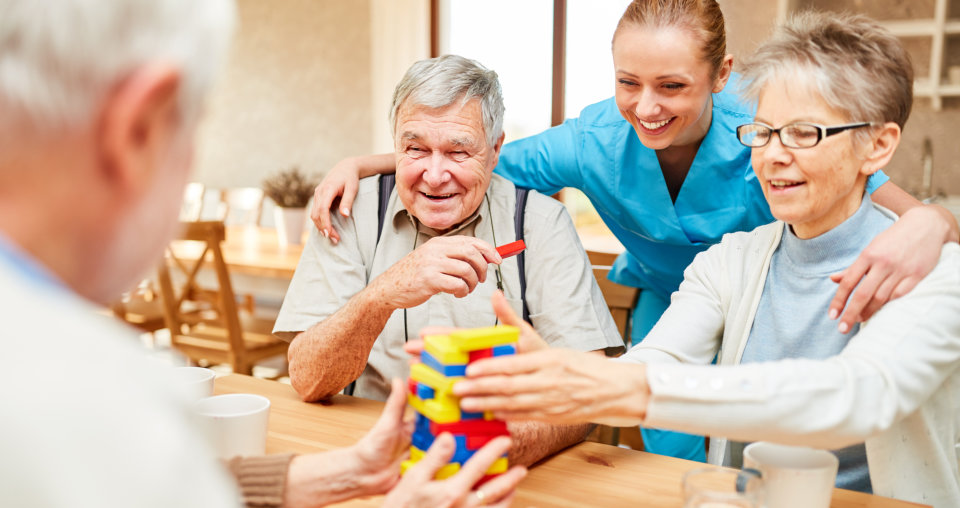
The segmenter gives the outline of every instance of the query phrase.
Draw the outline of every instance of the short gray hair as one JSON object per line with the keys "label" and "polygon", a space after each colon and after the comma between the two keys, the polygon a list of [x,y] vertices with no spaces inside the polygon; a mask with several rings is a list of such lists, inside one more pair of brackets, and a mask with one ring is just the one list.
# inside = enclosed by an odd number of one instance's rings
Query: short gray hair
{"label": "short gray hair", "polygon": [[225,57],[235,18],[234,2],[222,0],[0,0],[0,128],[7,130],[25,122],[41,130],[68,129],[91,120],[101,102],[116,84],[126,78],[139,66],[151,61],[166,62],[181,68],[180,112],[186,120],[193,119],[199,112],[202,101]]}
{"label": "short gray hair", "polygon": [[[810,11],[797,14],[777,29],[771,39],[762,44],[746,62],[742,72],[741,91],[746,98],[757,101],[764,87],[777,78],[798,78],[808,80],[829,106],[846,114],[849,121],[894,122],[903,128],[911,112],[913,95],[913,70],[909,55],[897,37],[874,21],[862,15],[832,14]],[[855,134],[861,142],[868,139],[869,133],[861,130]]]}
{"label": "short gray hair", "polygon": [[419,105],[431,108],[443,108],[451,105],[459,99],[463,104],[475,98],[480,100],[485,133],[489,144],[494,146],[503,132],[503,119],[504,109],[501,87],[496,73],[473,60],[456,55],[445,55],[439,57],[418,61],[409,68],[395,89],[390,116],[391,129],[395,131],[397,115],[400,107],[409,101],[411,105]]}

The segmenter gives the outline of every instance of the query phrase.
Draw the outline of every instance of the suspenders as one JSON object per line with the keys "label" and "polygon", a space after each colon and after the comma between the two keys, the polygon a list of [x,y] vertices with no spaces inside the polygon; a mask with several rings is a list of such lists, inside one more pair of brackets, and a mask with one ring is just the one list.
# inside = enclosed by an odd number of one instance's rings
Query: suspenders
{"label": "suspenders", "polygon": [[[380,177],[379,188],[377,245],[381,236],[386,218],[386,213],[390,197],[395,184],[395,174],[387,174]],[[514,217],[514,222],[516,234],[516,240],[524,240],[524,224],[525,208],[529,190],[521,187],[516,187],[516,205]],[[526,284],[525,269],[525,251],[517,255],[523,320],[530,322],[529,311],[525,297]],[[345,394],[352,395],[357,381],[352,381],[344,390]]]}

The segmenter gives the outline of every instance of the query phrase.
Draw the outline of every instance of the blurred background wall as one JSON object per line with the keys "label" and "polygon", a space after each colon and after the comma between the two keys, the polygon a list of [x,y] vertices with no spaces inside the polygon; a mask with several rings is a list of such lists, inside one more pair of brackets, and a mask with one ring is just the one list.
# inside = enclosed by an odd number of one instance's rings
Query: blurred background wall
{"label": "blurred background wall", "polygon": [[[208,116],[201,128],[195,177],[209,187],[256,186],[267,174],[296,164],[309,173],[324,174],[335,162],[347,156],[391,149],[387,114],[393,87],[409,64],[430,54],[430,0],[238,0],[240,24],[227,68],[213,94]],[[726,17],[729,49],[739,60],[767,36],[778,18],[793,9],[810,7],[827,10],[861,12],[896,26],[904,34],[929,31],[936,35],[902,36],[913,57],[918,79],[918,95],[930,94],[932,79],[941,98],[918,97],[900,149],[886,172],[902,187],[921,198],[931,194],[960,195],[960,102],[960,0],[719,0]],[[464,22],[477,25],[488,35],[481,44],[525,51],[523,56],[532,62],[527,41],[497,23],[471,19]],[[511,1],[496,9],[486,0],[449,0],[455,3],[480,2],[502,20],[510,15]],[[610,27],[599,27],[600,53],[608,52]],[[943,49],[938,76],[930,77],[937,44]],[[524,101],[516,87],[505,91],[509,100]],[[597,101],[612,94],[612,82],[609,89],[595,94]],[[523,0],[545,4],[548,17],[553,0]],[[607,65],[609,56],[603,53],[596,58]],[[576,116],[578,110],[567,108],[566,117]],[[626,0],[593,0],[625,4]],[[924,159],[929,169],[924,181]]]}

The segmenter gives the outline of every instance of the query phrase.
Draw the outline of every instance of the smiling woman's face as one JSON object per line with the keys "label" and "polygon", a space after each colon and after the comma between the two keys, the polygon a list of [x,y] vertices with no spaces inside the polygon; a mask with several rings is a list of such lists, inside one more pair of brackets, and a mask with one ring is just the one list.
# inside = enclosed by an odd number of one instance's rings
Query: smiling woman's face
{"label": "smiling woman's face", "polygon": [[[791,225],[796,235],[801,238],[813,238],[834,228],[856,212],[860,205],[867,178],[871,170],[865,169],[863,159],[858,156],[851,129],[822,139],[816,146],[808,148],[787,148],[782,145],[778,136],[774,135],[766,146],[752,149],[752,164],[774,217]],[[760,95],[756,120],[776,128],[796,122],[809,122],[829,127],[862,120],[847,118],[840,112],[828,106],[818,94],[799,79],[774,79],[765,85]]]}
{"label": "smiling woman's face", "polygon": [[435,109],[414,105],[401,107],[398,112],[395,133],[397,192],[405,208],[423,224],[444,234],[478,210],[489,184],[492,172],[497,163],[502,137],[495,146],[490,146],[484,131],[480,102],[475,99],[461,105],[458,100],[448,107]]}
{"label": "smiling woman's face", "polygon": [[721,91],[726,81],[713,79],[712,65],[703,59],[700,42],[690,31],[676,27],[657,28],[634,26],[626,26],[617,33],[613,47],[616,82],[615,100],[622,116],[632,125],[643,145],[658,150],[673,146],[683,146],[698,142],[707,134],[711,120],[711,94]]}

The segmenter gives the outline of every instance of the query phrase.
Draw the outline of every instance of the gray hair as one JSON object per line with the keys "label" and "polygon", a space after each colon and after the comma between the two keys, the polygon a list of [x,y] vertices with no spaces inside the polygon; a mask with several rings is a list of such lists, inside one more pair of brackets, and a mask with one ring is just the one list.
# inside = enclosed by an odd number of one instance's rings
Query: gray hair
{"label": "gray hair", "polygon": [[[861,15],[820,13],[811,11],[797,14],[777,29],[772,38],[761,45],[752,57],[748,58],[742,71],[741,92],[747,99],[757,101],[763,88],[775,79],[797,79],[812,84],[823,100],[831,107],[846,114],[849,121],[894,122],[903,128],[911,111],[913,94],[913,70],[909,55],[897,37],[871,19]],[[868,140],[870,133],[860,130],[854,134],[860,142]]]}
{"label": "gray hair", "polygon": [[389,118],[392,129],[395,130],[398,111],[408,100],[411,105],[419,105],[431,108],[443,108],[451,105],[458,100],[465,103],[475,98],[480,100],[484,127],[488,143],[493,147],[502,134],[504,109],[501,87],[496,72],[488,69],[476,61],[456,55],[445,55],[439,57],[418,61],[409,68],[395,89],[392,106]]}
{"label": "gray hair", "polygon": [[226,55],[235,15],[233,2],[224,0],[14,0],[0,0],[0,129],[9,130],[24,122],[41,130],[69,129],[90,121],[102,101],[116,84],[126,78],[139,66],[151,61],[167,62],[181,69],[181,91],[179,108],[185,120],[193,120],[199,113],[203,98]]}

